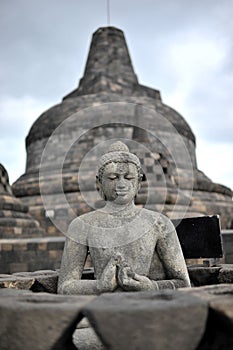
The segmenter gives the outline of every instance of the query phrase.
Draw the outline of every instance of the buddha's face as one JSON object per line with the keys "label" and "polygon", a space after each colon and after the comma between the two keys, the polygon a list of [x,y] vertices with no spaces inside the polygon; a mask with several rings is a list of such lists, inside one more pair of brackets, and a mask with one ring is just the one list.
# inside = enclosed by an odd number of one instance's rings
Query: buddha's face
{"label": "buddha's face", "polygon": [[101,184],[101,188],[104,195],[107,201],[114,201],[115,204],[127,204],[133,201],[138,191],[139,185],[139,180],[137,167],[132,163],[115,163],[113,162],[106,165],[103,172]]}

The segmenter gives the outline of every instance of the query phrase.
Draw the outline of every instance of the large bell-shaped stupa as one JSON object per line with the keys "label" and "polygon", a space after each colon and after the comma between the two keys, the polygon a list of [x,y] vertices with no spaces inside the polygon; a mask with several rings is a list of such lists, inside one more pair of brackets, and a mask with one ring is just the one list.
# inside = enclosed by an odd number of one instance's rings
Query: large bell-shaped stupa
{"label": "large bell-shaped stupa", "polygon": [[106,151],[112,140],[120,139],[127,143],[130,149],[138,155],[142,163],[145,178],[136,201],[138,205],[145,205],[150,209],[160,211],[173,218],[179,218],[191,216],[220,214],[222,227],[227,228],[231,226],[233,208],[231,190],[221,185],[214,183],[197,168],[195,149],[195,136],[184,118],[172,108],[164,104],[159,91],[139,84],[133,68],[123,32],[115,27],[105,27],[97,30],[93,35],[84,75],[79,84],[78,88],[63,98],[62,102],[42,114],[32,126],[26,139],[27,157],[26,171],[13,185],[14,194],[30,207],[31,214],[37,219],[50,235],[65,231],[69,223],[75,216],[101,206],[102,202],[95,189],[95,172],[99,157]]}

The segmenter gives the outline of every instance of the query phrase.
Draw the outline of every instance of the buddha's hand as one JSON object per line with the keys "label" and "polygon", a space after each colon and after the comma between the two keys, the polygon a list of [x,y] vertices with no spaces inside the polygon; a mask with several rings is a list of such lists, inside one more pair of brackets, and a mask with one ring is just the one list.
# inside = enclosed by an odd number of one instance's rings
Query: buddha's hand
{"label": "buddha's hand", "polygon": [[145,276],[139,275],[134,272],[133,271],[131,267],[127,266],[123,267],[121,267],[118,272],[118,279],[120,287],[126,291],[142,291],[153,290],[153,284],[151,280]]}
{"label": "buddha's hand", "polygon": [[120,259],[121,261],[121,257],[118,253],[117,255],[112,257],[104,269],[102,273],[101,278],[97,280],[97,289],[99,293],[109,292],[113,292],[117,287],[118,286],[117,275],[117,264],[118,266]]}

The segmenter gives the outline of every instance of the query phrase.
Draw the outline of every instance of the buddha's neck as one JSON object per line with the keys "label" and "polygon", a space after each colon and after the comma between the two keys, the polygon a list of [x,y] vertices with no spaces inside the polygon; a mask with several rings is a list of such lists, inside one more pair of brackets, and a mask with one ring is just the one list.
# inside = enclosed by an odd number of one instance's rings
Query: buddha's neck
{"label": "buddha's neck", "polygon": [[107,202],[104,208],[102,209],[101,210],[109,214],[118,216],[122,215],[123,216],[127,216],[131,214],[133,215],[135,212],[135,211],[137,208],[134,203],[134,201],[131,202],[123,205],[120,205],[113,202]]}

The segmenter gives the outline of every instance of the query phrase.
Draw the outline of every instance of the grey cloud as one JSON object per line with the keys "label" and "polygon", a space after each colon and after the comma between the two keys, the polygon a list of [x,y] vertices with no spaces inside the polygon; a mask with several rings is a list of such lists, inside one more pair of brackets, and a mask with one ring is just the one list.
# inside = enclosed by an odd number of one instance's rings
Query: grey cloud
{"label": "grey cloud", "polygon": [[[62,0],[58,1],[54,0],[46,1],[17,0],[14,4],[10,1],[2,2],[0,23],[2,35],[0,40],[3,55],[0,62],[2,69],[1,75],[3,83],[0,93],[9,93],[19,96],[26,94],[43,97],[49,94],[53,97],[58,96],[63,96],[77,85],[79,79],[82,75],[91,34],[98,27],[106,24],[105,1],[93,3],[93,0],[85,1],[69,0],[69,2]],[[122,26],[134,50],[131,51],[132,56],[136,56],[141,47],[145,48],[142,59],[151,54],[150,46],[155,46],[157,41],[161,44],[161,36],[168,46],[170,40],[175,40],[174,32],[184,31],[201,24],[207,26],[211,21],[211,14],[218,5],[219,1],[207,0],[198,3],[182,0],[177,1],[169,0],[162,2],[157,0],[137,1],[129,1],[111,1],[112,19],[112,24]],[[137,69],[139,73],[145,68],[142,63]],[[223,0],[221,4],[222,8],[226,7],[228,2]],[[158,46],[158,57],[161,50]]]}
{"label": "grey cloud", "polygon": [[[177,71],[171,63],[169,55],[169,48],[183,36],[195,31],[200,35],[205,35],[217,43],[224,42],[227,55],[225,63],[207,79],[199,82],[195,80],[187,94],[185,102],[192,115],[185,115],[182,111],[178,110],[194,129],[197,138],[202,137],[213,142],[232,142],[232,123],[226,115],[232,109],[232,47],[233,24],[231,12],[232,0],[205,0],[201,1],[175,0],[110,0],[111,6],[111,24],[121,28],[125,33],[133,63],[140,82],[144,84],[161,90],[163,97],[179,90],[179,85],[182,73]],[[7,1],[1,0],[0,5],[0,43],[1,47],[0,70],[1,81],[0,95],[19,99],[28,96],[40,100],[51,101],[51,106],[78,85],[78,81],[82,77],[92,33],[99,27],[106,25],[106,0],[43,0],[37,1],[27,0]],[[22,125],[16,130],[9,125],[17,125],[12,116],[12,121],[4,119],[4,115],[0,115],[1,137],[8,138],[12,135],[16,138],[21,134],[27,134]]]}

